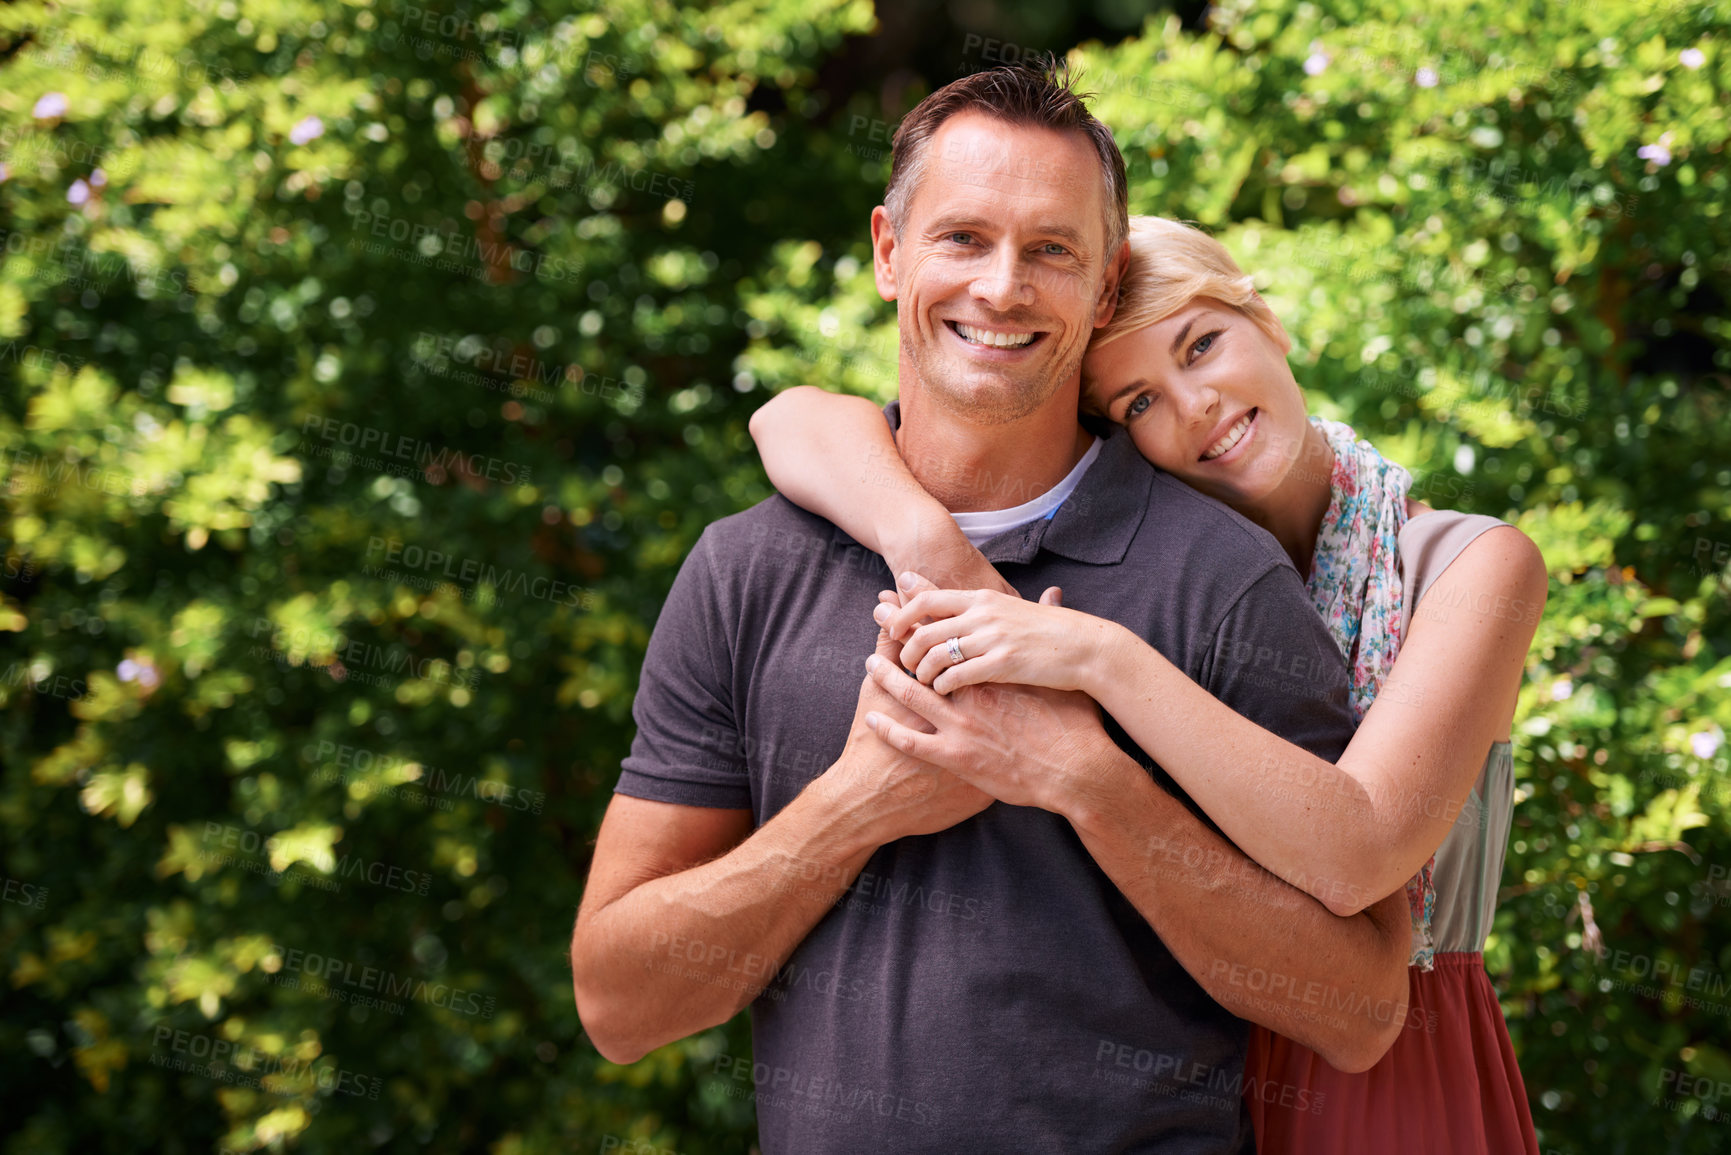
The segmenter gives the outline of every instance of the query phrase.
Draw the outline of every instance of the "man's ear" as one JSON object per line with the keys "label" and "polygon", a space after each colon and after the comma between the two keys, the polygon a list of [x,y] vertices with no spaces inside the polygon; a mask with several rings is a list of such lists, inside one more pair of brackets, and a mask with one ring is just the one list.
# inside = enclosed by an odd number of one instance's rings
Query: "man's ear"
{"label": "man's ear", "polygon": [[1120,287],[1130,259],[1130,246],[1127,240],[1121,244],[1117,253],[1108,262],[1100,296],[1096,303],[1094,327],[1098,329],[1107,325],[1115,314],[1118,304]]}
{"label": "man's ear", "polygon": [[871,233],[875,284],[882,300],[893,301],[898,298],[892,259],[897,240],[887,209],[880,205],[873,210],[871,218]]}

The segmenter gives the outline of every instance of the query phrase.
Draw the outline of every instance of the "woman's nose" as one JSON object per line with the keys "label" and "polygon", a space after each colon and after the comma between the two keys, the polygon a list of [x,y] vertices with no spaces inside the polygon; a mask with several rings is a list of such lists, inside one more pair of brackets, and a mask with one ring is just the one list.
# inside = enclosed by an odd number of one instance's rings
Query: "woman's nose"
{"label": "woman's nose", "polygon": [[1180,412],[1184,420],[1191,425],[1199,425],[1217,416],[1220,403],[1219,393],[1208,385],[1180,391],[1177,400]]}

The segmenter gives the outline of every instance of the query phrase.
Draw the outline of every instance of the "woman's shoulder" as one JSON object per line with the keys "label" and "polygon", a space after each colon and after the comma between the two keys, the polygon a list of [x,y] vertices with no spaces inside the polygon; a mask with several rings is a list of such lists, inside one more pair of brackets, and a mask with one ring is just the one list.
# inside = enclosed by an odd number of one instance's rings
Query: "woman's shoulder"
{"label": "woman's shoulder", "polygon": [[[1465,557],[1467,565],[1484,569],[1483,582],[1516,590],[1545,581],[1543,561],[1535,544],[1515,526],[1497,517],[1429,507],[1409,500],[1408,518],[1396,542],[1408,617],[1418,602],[1448,568]],[[1486,537],[1491,530],[1505,531]]]}
{"label": "woman's shoulder", "polygon": [[1468,544],[1482,533],[1500,526],[1512,526],[1509,522],[1493,516],[1432,507],[1415,499],[1407,498],[1407,518],[1400,531],[1399,540],[1401,549],[1406,549],[1406,542],[1426,541],[1444,537],[1464,537],[1463,545]]}

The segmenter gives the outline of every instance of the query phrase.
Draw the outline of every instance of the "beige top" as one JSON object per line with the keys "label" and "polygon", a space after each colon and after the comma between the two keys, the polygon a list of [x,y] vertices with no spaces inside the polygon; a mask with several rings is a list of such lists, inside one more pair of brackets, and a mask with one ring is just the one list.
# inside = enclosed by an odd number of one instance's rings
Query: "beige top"
{"label": "beige top", "polygon": [[[1432,878],[1436,894],[1431,930],[1436,952],[1481,951],[1490,929],[1512,821],[1513,793],[1512,748],[1507,740],[1492,743],[1478,779],[1438,852]],[[1437,510],[1409,519],[1398,536],[1397,549],[1404,589],[1404,626],[1410,628],[1416,606],[1451,562],[1481,533],[1507,523],[1492,517]]]}

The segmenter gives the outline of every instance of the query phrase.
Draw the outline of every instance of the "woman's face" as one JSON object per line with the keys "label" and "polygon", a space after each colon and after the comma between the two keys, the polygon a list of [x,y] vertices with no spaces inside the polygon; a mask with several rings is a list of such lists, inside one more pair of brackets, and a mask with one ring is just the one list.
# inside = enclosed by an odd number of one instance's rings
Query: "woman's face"
{"label": "woman's face", "polygon": [[1212,298],[1198,297],[1168,318],[1089,351],[1082,364],[1085,406],[1124,426],[1144,458],[1188,484],[1235,507],[1258,504],[1285,481],[1303,449],[1308,426],[1303,400],[1280,345],[1239,310]]}

